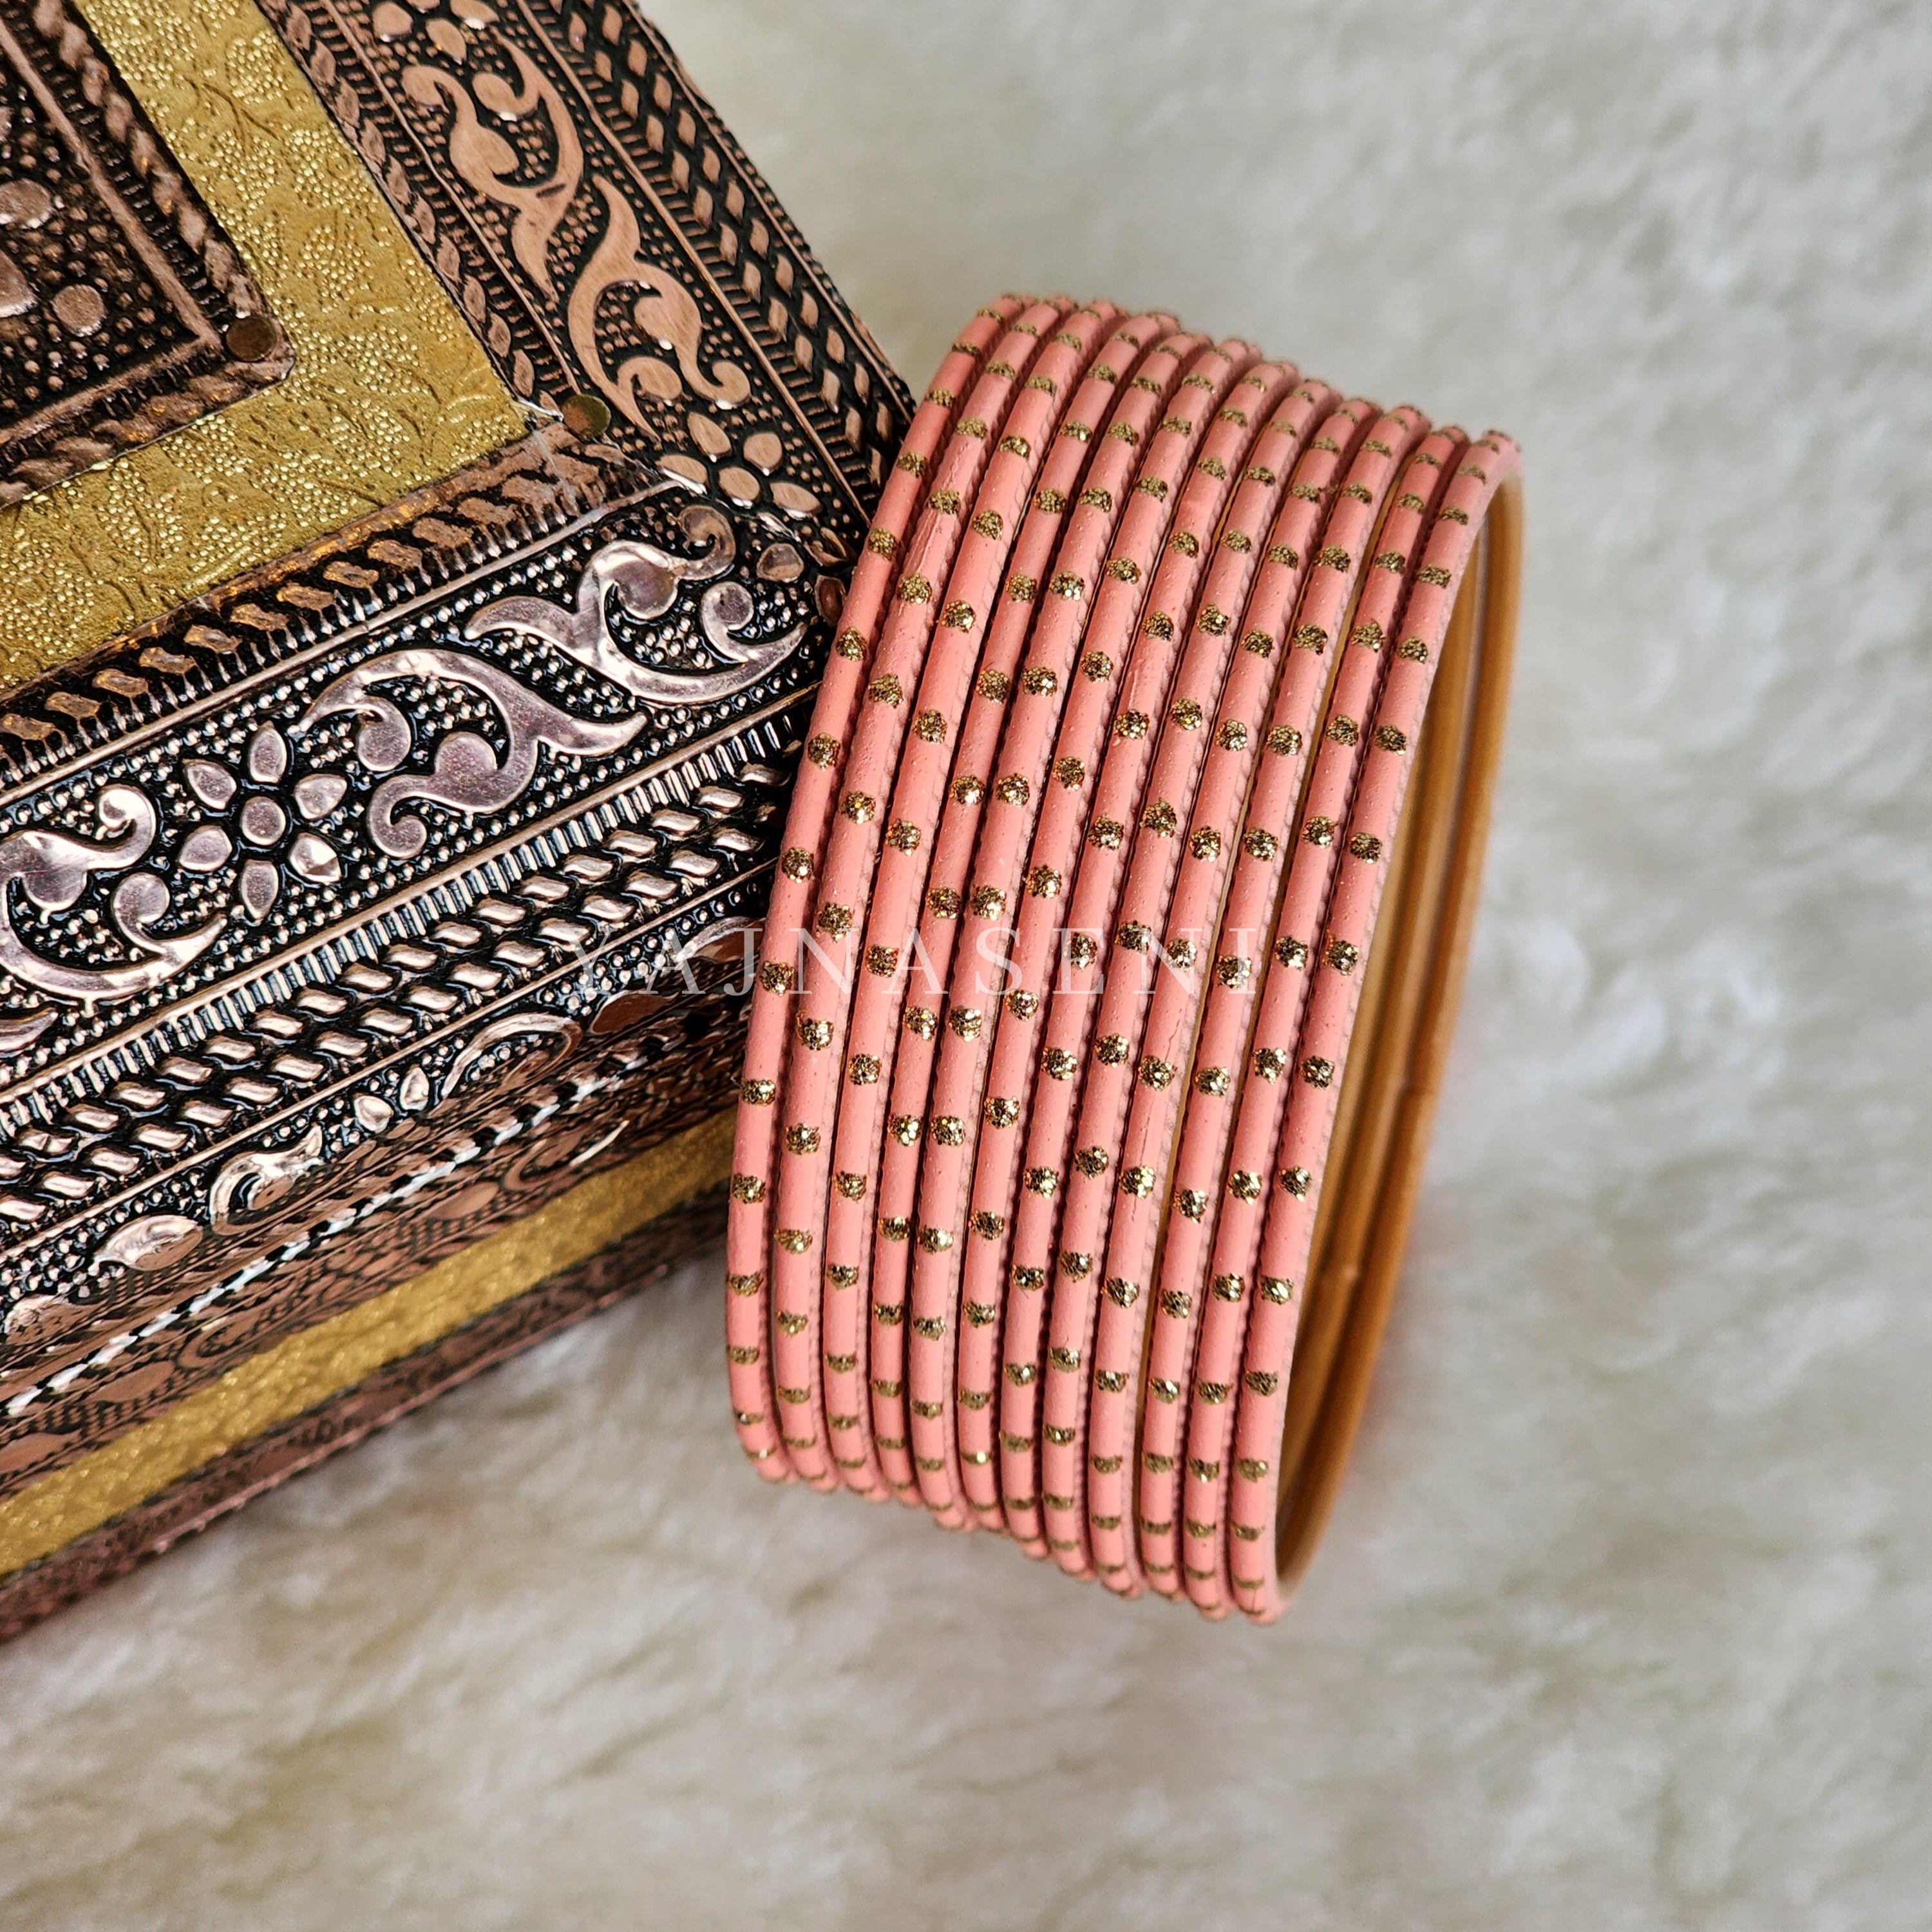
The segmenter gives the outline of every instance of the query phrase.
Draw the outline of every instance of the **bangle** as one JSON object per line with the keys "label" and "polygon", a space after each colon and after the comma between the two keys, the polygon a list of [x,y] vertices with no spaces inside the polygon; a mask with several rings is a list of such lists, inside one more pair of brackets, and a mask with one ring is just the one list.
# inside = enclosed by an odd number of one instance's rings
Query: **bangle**
{"label": "bangle", "polygon": [[[1146,348],[1127,371],[1116,368],[1104,425],[1070,416],[1059,434],[1074,443],[1094,442],[1078,497],[1068,503],[1050,577],[1034,592],[1028,634],[974,856],[971,888],[963,905],[928,902],[928,917],[958,920],[948,1000],[947,1047],[957,1038],[982,1052],[988,1010],[978,991],[986,934],[1004,932],[1008,909],[1020,896],[1024,850],[1047,781],[1048,763],[1064,706],[1079,700],[1076,670],[1091,608],[1090,593],[1103,567],[1144,442],[1197,339],[1167,334],[1147,348],[1143,340],[1122,332],[1122,356]],[[947,1226],[932,1215],[922,1178],[915,1216],[880,1223],[874,1245],[874,1320],[890,1306],[880,1280],[892,1281],[902,1314],[908,1292],[920,1293],[912,1334],[907,1345],[944,1337],[952,1300],[950,1286],[934,1292],[935,1276],[950,1283],[950,1269],[918,1268],[926,1256],[949,1256],[955,1250],[936,1238]],[[949,1084],[934,1084],[947,1100],[934,1115],[957,1124],[957,1147],[952,1127],[928,1135],[928,1154],[962,1151],[976,1122]],[[928,1445],[917,1453],[940,1467],[915,1469],[929,1505],[944,1511],[952,1498],[942,1442],[925,1430]],[[980,1029],[954,1017],[977,1011],[983,1016]],[[914,1278],[907,1285],[905,1264],[910,1253]],[[946,1052],[941,1052],[940,1083],[946,1079]]]}
{"label": "bangle", "polygon": [[930,487],[914,524],[871,664],[816,884],[812,934],[802,955],[781,1112],[772,1266],[775,1387],[794,1469],[819,1486],[836,1486],[824,1409],[819,1317],[824,1255],[821,1236],[831,1172],[830,1133],[846,1052],[849,1007],[871,891],[877,881],[882,804],[908,742],[947,728],[946,712],[917,700],[929,674],[938,685],[962,684],[970,675],[973,634],[943,622],[942,592],[964,537],[960,506],[973,500],[1024,368],[1065,312],[1060,304],[1035,304],[1014,320],[980,371],[930,472]]}
{"label": "bangle", "polygon": [[980,311],[967,326],[916,412],[904,443],[884,486],[874,522],[843,602],[796,778],[763,934],[762,962],[752,992],[746,1058],[735,1132],[726,1240],[728,1378],[740,1444],[768,1480],[790,1480],[793,1468],[779,1436],[770,1358],[769,1196],[778,1127],[776,1107],[802,932],[836,794],[839,770],[864,682],[864,669],[893,578],[893,562],[922,490],[922,479],[957,413],[958,399],[1000,328],[1022,305],[1008,296]]}
{"label": "bangle", "polygon": [[787,823],[800,861],[768,919],[738,1132],[727,1326],[740,1432],[764,1472],[923,1505],[942,1527],[1003,1528],[1025,1552],[1124,1593],[1185,1596],[1210,1618],[1279,1616],[1310,1557],[1346,1464],[1399,1265],[1472,916],[1506,692],[1521,550],[1516,446],[1351,402],[1238,342],[1211,346],[1155,316],[1061,302],[987,310],[959,352],[972,384],[940,384],[914,429],[920,490],[888,490],[890,556],[854,574],[858,664],[821,694],[825,759]]}
{"label": "bangle", "polygon": [[[1289,1081],[1308,955],[1327,896],[1338,826],[1353,788],[1364,730],[1388,658],[1382,644],[1418,533],[1426,498],[1458,440],[1439,434],[1424,439],[1412,416],[1379,420],[1352,459],[1337,502],[1348,514],[1331,514],[1297,612],[1297,634],[1322,644],[1333,669],[1320,713],[1300,712],[1297,725],[1312,746],[1299,796],[1264,819],[1250,806],[1243,860],[1264,884],[1242,898],[1252,926],[1232,934],[1228,956],[1248,958],[1260,988],[1219,1196],[1191,1203],[1213,1228],[1211,1280],[1226,1289],[1250,1281]],[[1179,1524],[1160,1533],[1160,1560],[1178,1559],[1191,1594],[1218,1574],[1202,1525],[1220,1521],[1202,1502],[1202,1486],[1219,1481],[1232,1416],[1223,1391],[1234,1384],[1252,1298],[1244,1288],[1208,1305],[1196,1356],[1186,1450],[1194,1483]],[[1270,922],[1265,909],[1278,883],[1274,948],[1263,952]],[[1198,1277],[1184,1291],[1200,1299]]]}
{"label": "bangle", "polygon": [[[1064,1244],[1092,1252],[1096,1284],[1084,1474],[1094,1565],[1110,1588],[1131,1591],[1141,1584],[1132,1527],[1135,1450],[1152,1240],[1159,1227],[1199,1003],[1212,968],[1226,861],[1267,706],[1277,650],[1272,634],[1256,626],[1250,594],[1297,458],[1316,419],[1317,392],[1304,388],[1264,426],[1245,459],[1244,480],[1226,518],[1163,725],[1122,890],[1114,967],[1102,997],[1096,1033],[1114,1045],[1110,1065],[1090,1070],[1068,1188],[1067,1222],[1082,1226]],[[1162,1282],[1162,1300],[1175,1300],[1175,1283]]]}
{"label": "bangle", "polygon": [[[1448,1043],[1500,734],[1520,566],[1519,452],[1494,432],[1467,448],[1433,519],[1379,702],[1312,980],[1257,1267],[1258,1288],[1244,1347],[1227,1507],[1231,1538],[1226,1552],[1237,1603],[1257,1621],[1279,1616],[1313,1546],[1355,1428],[1414,1201],[1429,1114]],[[1286,1434],[1288,1362],[1322,1197],[1321,1176],[1330,1160],[1360,1191],[1358,1230],[1322,1256],[1329,1299],[1321,1315],[1331,1334],[1359,1314],[1348,1347],[1310,1364],[1317,1378],[1298,1408],[1298,1432]],[[1372,1028],[1343,1146],[1333,1143],[1366,977],[1374,977]],[[1385,896],[1400,945],[1383,951],[1378,976],[1372,948]],[[1428,758],[1414,813],[1402,812],[1412,766]],[[1445,663],[1449,704],[1431,719],[1431,690]]]}
{"label": "bangle", "polygon": [[[1103,727],[1119,630],[1131,634],[1143,573],[1150,568],[1164,524],[1164,507],[1139,489],[1166,437],[1161,428],[1188,372],[1207,351],[1193,347],[1184,358],[1172,340],[1160,346],[1132,379],[1108,428],[1106,448],[1124,452],[1118,478],[1104,454],[1092,466],[1080,503],[1108,533],[1102,554],[1058,572],[1048,592],[1070,616],[1046,636],[1053,613],[1036,629],[1022,685],[1065,688],[1064,705],[1034,706],[1034,728],[1017,748],[1003,746],[998,794],[1006,802],[1010,820],[1030,817],[1029,867],[989,889],[987,866],[976,862],[972,929],[962,935],[953,982],[956,1011],[980,1012],[991,1020],[997,1041],[1001,1018],[980,991],[986,967],[980,938],[988,929],[1004,931],[1018,908],[1040,900],[1048,880],[1041,862],[1041,841],[1057,813],[1081,815],[1076,766],[1085,771],[1079,746]],[[939,1340],[957,1327],[956,1291],[950,1270],[929,1269],[916,1282],[916,1312],[924,1325],[911,1346]],[[957,1062],[934,1087],[932,1137],[965,1143],[974,1083],[956,1086]],[[964,1225],[944,1222],[922,1188],[918,1222],[922,1251],[945,1252],[965,1236]],[[936,1504],[963,1485],[963,1473],[936,1430],[932,1447],[940,1468],[923,1471],[929,1500]],[[933,1382],[950,1396],[948,1367],[933,1352]],[[1018,914],[1016,956],[1024,957],[1028,946],[1028,914]],[[1010,796],[1016,782],[1037,796],[1036,808]],[[1054,720],[1049,766],[1046,750],[1049,718]]]}
{"label": "bangle", "polygon": [[[982,850],[978,885],[969,884],[983,809],[990,794],[1004,807],[1001,829],[1017,841],[1026,800],[1016,800],[1012,759],[1024,755],[1016,743],[1002,766],[1000,748],[1013,699],[1024,695],[1042,730],[1051,730],[1064,682],[1021,682],[1020,662],[1041,602],[1040,585],[1053,582],[1057,546],[1094,451],[1109,446],[1092,426],[1106,422],[1122,383],[1132,383],[1147,347],[1173,331],[1171,316],[1138,316],[1114,330],[1054,425],[1049,456],[1017,547],[1006,594],[988,641],[987,667],[964,728],[915,947],[927,1003],[914,1024],[902,1032],[892,1074],[892,1116],[924,1120],[934,1078],[952,1095],[971,1082],[997,1012],[1000,986],[982,985],[984,940],[996,934],[1006,889],[989,883],[999,864],[993,852]],[[994,1412],[988,1394],[997,1372],[997,1299],[966,1303],[964,1322],[954,1329],[958,1390],[956,1444],[969,1508],[999,1516],[997,1489],[988,1471]],[[962,1133],[928,1137],[922,1152],[901,1162],[896,1138],[885,1147],[896,1216],[911,1222],[919,1198],[908,1198],[908,1167],[933,1225],[958,1227],[979,1101],[976,1083],[971,1100],[930,1109],[964,1116]],[[953,1308],[960,1250],[924,1244],[910,1251],[920,1303]],[[973,989],[952,999],[952,1024],[940,1028],[936,1016],[956,956],[973,966]],[[969,931],[964,953],[956,944],[964,926]]]}
{"label": "bangle", "polygon": [[[1010,1263],[1016,1280],[1024,1269],[1050,1278],[1059,1204],[1060,1153],[1048,1139],[1063,1127],[1080,1082],[1080,1051],[1054,1024],[1070,1005],[1084,1013],[1085,1000],[1067,988],[1069,954],[1077,975],[1083,922],[1073,892],[1102,771],[1125,720],[1141,717],[1137,704],[1159,705],[1172,663],[1173,620],[1163,606],[1188,608],[1205,536],[1210,544],[1226,490],[1226,464],[1210,458],[1205,472],[1195,467],[1223,398],[1253,356],[1244,344],[1202,350],[1193,356],[1150,438],[1094,606],[1082,661],[1105,662],[1104,675],[1083,677],[1068,704],[1055,743],[1052,778],[1034,829],[1014,952],[1022,984],[1034,987],[1045,1000],[1041,1024],[1025,1029],[1040,1072],[1027,1126],[1023,1189],[1011,1199]],[[1066,1556],[1064,1491],[1045,1452],[1054,1430],[1046,1413],[1046,1376],[1041,1386],[1039,1498],[1050,1549],[1058,1559]],[[1016,1361],[1014,1334],[1001,1343],[1008,1368]],[[1052,1304],[1057,1322],[1066,1291],[1057,1286]],[[1044,954],[1045,970],[1036,980],[1032,962]],[[976,1203],[992,1204],[976,1183]]]}
{"label": "bangle", "polygon": [[[1235,627],[1255,530],[1243,529],[1234,513],[1257,423],[1234,399],[1250,394],[1245,374],[1240,382],[1200,401],[1208,427],[1190,469],[1098,774],[1085,842],[1072,854],[1068,923],[1076,944],[1090,940],[1095,954],[1061,972],[1048,1006],[1046,1052],[1065,1054],[1077,1066],[1063,1119],[1051,1106],[1035,1108],[1026,1158],[1029,1178],[1044,1168],[1055,1175],[1054,1193],[1041,1204],[1056,1210],[1060,1224],[1046,1258],[1056,1274],[1043,1375],[1041,1432],[1042,1493],[1055,1515],[1054,1557],[1072,1574],[1090,1574],[1084,1503],[1086,1398],[1107,1215],[1117,1182],[1118,1120],[1133,1084],[1150,949],[1160,933],[1150,908],[1124,902],[1128,856],[1179,820],[1171,798],[1143,800],[1157,746],[1190,734],[1174,721],[1194,715],[1171,694],[1184,656],[1206,638],[1217,648]],[[1293,371],[1266,364],[1258,367],[1262,425],[1293,380]],[[1222,531],[1249,544],[1246,551],[1223,547]]]}
{"label": "bangle", "polygon": [[[1359,401],[1332,409],[1298,460],[1242,625],[1255,658],[1277,670],[1246,787],[1231,789],[1218,802],[1219,861],[1230,869],[1214,955],[1234,962],[1209,984],[1186,1083],[1183,1123],[1170,1185],[1160,1195],[1169,1211],[1160,1236],[1160,1279],[1189,1283],[1190,1318],[1202,1318],[1201,1283],[1215,1233],[1210,1212],[1220,1191],[1260,980],[1255,958],[1272,922],[1285,842],[1278,837],[1240,839],[1244,814],[1264,827],[1293,820],[1306,767],[1306,754],[1335,661],[1324,634],[1294,621],[1303,586],[1321,540],[1324,518],[1354,447],[1367,436],[1374,411]],[[1186,1434],[1192,1340],[1156,1316],[1137,1480],[1141,1501],[1140,1543],[1150,1582],[1168,1592],[1180,1588],[1173,1550],[1178,1462]],[[1126,1294],[1154,1291],[1130,1270],[1110,1269]],[[1217,1274],[1214,1293],[1224,1298],[1228,1283]],[[1206,1322],[1226,1312],[1208,1309]]]}
{"label": "bangle", "polygon": [[1006,421],[976,496],[958,508],[966,528],[941,602],[941,632],[952,631],[961,648],[931,653],[915,700],[914,726],[902,758],[890,802],[848,795],[847,808],[877,814],[886,826],[856,979],[832,1152],[832,1188],[825,1216],[823,1360],[836,1462],[846,1484],[868,1494],[885,1494],[873,1439],[866,1319],[872,1218],[897,1212],[878,1189],[881,1133],[898,1077],[895,1052],[917,1046],[918,1034],[898,1033],[907,987],[914,974],[933,974],[935,964],[913,946],[949,782],[960,758],[975,759],[979,740],[998,729],[1018,638],[994,620],[1012,550],[1058,418],[1114,312],[1102,305],[1075,310],[1043,342]]}

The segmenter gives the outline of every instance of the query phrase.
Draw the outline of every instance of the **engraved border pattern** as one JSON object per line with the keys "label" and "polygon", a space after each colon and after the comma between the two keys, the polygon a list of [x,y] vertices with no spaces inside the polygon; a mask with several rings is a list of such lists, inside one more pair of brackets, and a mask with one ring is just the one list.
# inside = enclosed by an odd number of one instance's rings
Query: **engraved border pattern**
{"label": "engraved border pattern", "polygon": [[[586,237],[566,236],[567,208],[596,222],[600,195],[608,217],[644,229],[702,316],[703,366],[749,360],[788,394],[802,440],[787,450],[800,484],[819,497],[834,489],[862,523],[910,419],[910,399],[898,376],[840,299],[802,238],[657,32],[626,6],[568,0],[458,0],[404,9],[390,0],[264,0],[264,9],[518,396],[553,410],[568,394],[598,387],[596,362],[579,352],[571,325],[572,298],[599,252]],[[770,494],[736,436],[684,392],[647,400],[632,422],[618,409],[613,434],[640,444],[694,487],[748,508]],[[568,181],[568,207],[548,212],[549,248],[532,258],[484,185],[527,173],[538,182]],[[490,97],[511,106],[482,132],[515,153],[465,166],[452,158],[451,139],[476,120],[473,104],[449,119],[452,98],[476,95],[478,75],[495,80]],[[538,100],[568,128],[548,146],[536,136]],[[631,334],[640,350],[649,350],[648,308]],[[439,73],[437,85],[410,87],[411,71]],[[568,142],[581,151],[574,168],[558,149]],[[502,73],[500,50],[514,62],[514,76]]]}
{"label": "engraved border pattern", "polygon": [[[211,978],[148,1018],[63,1010],[59,1036],[24,1040],[0,1117],[0,1210],[20,1226],[4,1259],[15,1294],[0,1379],[8,1487],[45,1466],[29,1438],[92,1438],[72,1406],[92,1386],[178,1354],[193,1335],[288,1285],[275,1269],[352,1226],[424,1211],[424,1187],[466,1185],[460,1154],[419,1162],[320,1229],[299,1217],[316,1186],[338,1179],[344,1158],[416,1118],[458,1138],[467,1087],[524,1054],[564,1058],[572,1107],[646,1074],[649,1053],[597,1076],[585,1040],[647,1019],[660,1041],[681,1046],[704,978],[716,977],[707,939],[732,952],[761,898],[781,787],[809,698],[811,670],[796,655],[768,665],[753,657],[742,694],[689,707],[682,724],[656,718],[643,763],[598,780],[596,758],[574,760],[574,794],[541,822],[500,832],[500,814],[484,812],[471,848],[432,866],[381,906]],[[154,627],[133,661],[168,660],[168,691],[142,694],[145,726],[116,731],[62,710],[55,700],[99,683],[85,664],[50,680],[39,707],[74,725],[74,742],[22,758],[11,810],[52,792],[71,802],[79,766],[122,772],[131,747],[181,741],[181,718],[253,716],[248,692],[301,682],[304,660],[339,671],[334,638],[345,626],[380,640],[428,578],[430,620],[448,629],[452,586],[529,572],[560,542],[586,546],[603,518],[634,516],[611,491],[634,473],[614,448],[577,446],[558,430],[362,524]],[[803,584],[754,580],[769,634],[798,613]],[[50,1322],[70,1323],[104,1287],[117,1333],[102,1345],[97,1319],[68,1341]],[[280,1234],[248,1224],[287,1195],[298,1221]],[[704,1105],[722,1102],[727,1058],[709,1047]],[[517,505],[522,521],[493,512],[484,483]],[[707,1034],[736,1024],[730,1004],[710,1010]],[[258,1237],[239,1254],[226,1234]]]}

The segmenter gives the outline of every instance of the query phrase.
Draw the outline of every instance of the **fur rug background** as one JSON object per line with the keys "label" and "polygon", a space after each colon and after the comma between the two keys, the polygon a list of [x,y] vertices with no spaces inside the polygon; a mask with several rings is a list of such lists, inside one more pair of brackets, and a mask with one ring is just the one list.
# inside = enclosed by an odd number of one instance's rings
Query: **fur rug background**
{"label": "fur rug background", "polygon": [[1060,287],[1174,304],[1196,326],[1250,334],[1337,382],[1517,433],[1528,452],[1530,580],[1510,748],[1466,1012],[1408,1272],[1358,1459],[1301,1604],[1276,1630],[1222,1629],[1077,1588],[988,1538],[946,1539],[908,1516],[760,1486],[732,1446],[709,1267],[486,1379],[0,1653],[0,1920],[15,1928],[1050,1928],[1767,1932],[1923,1928],[1932,1891],[1932,1521],[1924,1478],[1932,1349],[1927,1198],[1932,624],[1928,624],[1932,13],[1897,0],[1481,0],[1462,8],[1107,0],[658,0],[662,24],[916,385],[970,310],[1001,287]]}

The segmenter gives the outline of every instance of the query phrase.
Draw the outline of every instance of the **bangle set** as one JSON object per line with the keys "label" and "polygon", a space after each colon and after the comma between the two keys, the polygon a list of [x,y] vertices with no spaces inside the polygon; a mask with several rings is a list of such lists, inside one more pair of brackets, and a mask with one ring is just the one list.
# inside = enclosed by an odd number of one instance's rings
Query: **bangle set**
{"label": "bangle set", "polygon": [[924,1507],[945,1528],[996,1529],[1075,1576],[1268,1622],[1280,1615],[1312,1551],[1347,1460],[1400,1265],[1466,952],[1504,717],[1520,569],[1520,491],[1516,446],[1348,400],[1239,341],[1209,343],[1162,315],[1008,297],[973,318],[917,410],[847,594],[793,795],[752,998],[731,1184],[725,1304],[730,1385],[740,1440],[763,1474]]}
{"label": "bangle set", "polygon": [[794,785],[784,844],[764,925],[763,956],[750,995],[746,1051],[736,1126],[726,1240],[728,1378],[741,1444],[768,1480],[790,1480],[794,1472],[780,1444],[772,1388],[766,1258],[770,1238],[768,1182],[776,1153],[778,1118],[773,1103],[784,1065],[797,956],[812,908],[814,881],[868,659],[896,574],[894,562],[921,493],[921,480],[956,416],[958,398],[998,331],[1021,307],[1010,297],[980,310],[962,333],[919,406],[884,492],[844,602]]}

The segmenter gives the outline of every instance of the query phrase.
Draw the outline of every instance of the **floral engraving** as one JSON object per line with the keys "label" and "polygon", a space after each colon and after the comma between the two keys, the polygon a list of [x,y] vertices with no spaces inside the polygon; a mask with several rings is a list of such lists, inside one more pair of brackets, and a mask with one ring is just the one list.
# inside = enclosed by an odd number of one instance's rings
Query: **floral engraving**
{"label": "floral engraving", "polygon": [[[90,1023],[100,1009],[149,993],[216,944],[250,953],[318,916],[332,888],[350,902],[393,886],[394,864],[420,860],[454,830],[446,814],[410,808],[420,802],[478,820],[516,805],[541,784],[545,796],[595,781],[575,767],[637,754],[642,734],[678,740],[713,706],[760,684],[799,648],[809,620],[800,610],[805,561],[789,540],[768,541],[748,560],[735,525],[710,502],[670,508],[680,484],[668,476],[634,489],[615,508],[665,500],[600,544],[576,551],[572,578],[520,574],[452,621],[367,646],[370,654],[229,724],[213,712],[173,746],[106,770],[63,796],[50,791],[0,830],[0,986],[14,982],[0,1018],[0,1056],[35,1048],[76,1005]],[[59,817],[20,822],[51,807]]]}
{"label": "floral engraving", "polygon": [[[541,748],[577,758],[607,755],[627,745],[648,721],[648,710],[608,722],[584,719],[562,710],[481,658],[439,646],[389,651],[339,676],[326,688],[292,728],[298,735],[329,716],[348,714],[360,720],[356,755],[371,773],[394,773],[375,789],[367,818],[375,846],[392,857],[412,858],[424,848],[429,830],[420,815],[398,812],[412,800],[441,803],[471,814],[500,808],[518,797],[535,778]],[[640,539],[615,539],[595,553],[581,574],[574,611],[541,598],[512,596],[484,605],[465,626],[466,640],[504,631],[537,638],[650,706],[688,706],[711,703],[754,685],[798,644],[803,624],[769,640],[746,644],[731,634],[753,616],[752,596],[736,581],[710,581],[699,604],[700,628],[720,668],[670,673],[643,665],[620,650],[609,628],[614,599],[633,620],[649,621],[669,611],[682,584],[718,579],[735,558],[736,544],[728,521],[708,505],[692,505],[680,519],[683,533],[705,548],[696,558],[678,557]],[[502,754],[476,731],[454,730],[438,743],[429,773],[399,771],[415,748],[412,722],[382,686],[439,679],[458,683],[485,695],[503,721],[508,741]]]}
{"label": "floral engraving", "polygon": [[[212,812],[224,812],[241,796],[235,826],[244,844],[254,849],[239,871],[238,891],[243,911],[256,924],[265,921],[280,892],[281,873],[274,858],[286,846],[286,862],[298,878],[314,884],[333,884],[341,877],[340,860],[333,845],[314,831],[299,830],[287,841],[291,824],[284,806],[273,795],[250,792],[227,766],[206,759],[187,760],[182,774],[197,801]],[[210,822],[197,827],[184,842],[176,862],[189,873],[214,872],[229,862],[235,851],[235,839],[222,825]],[[284,778],[290,764],[286,741],[272,725],[259,728],[249,741],[242,764],[245,778],[260,785],[272,784]],[[297,813],[304,820],[320,820],[334,808],[346,789],[346,781],[337,774],[316,773],[302,778],[292,789]]]}

